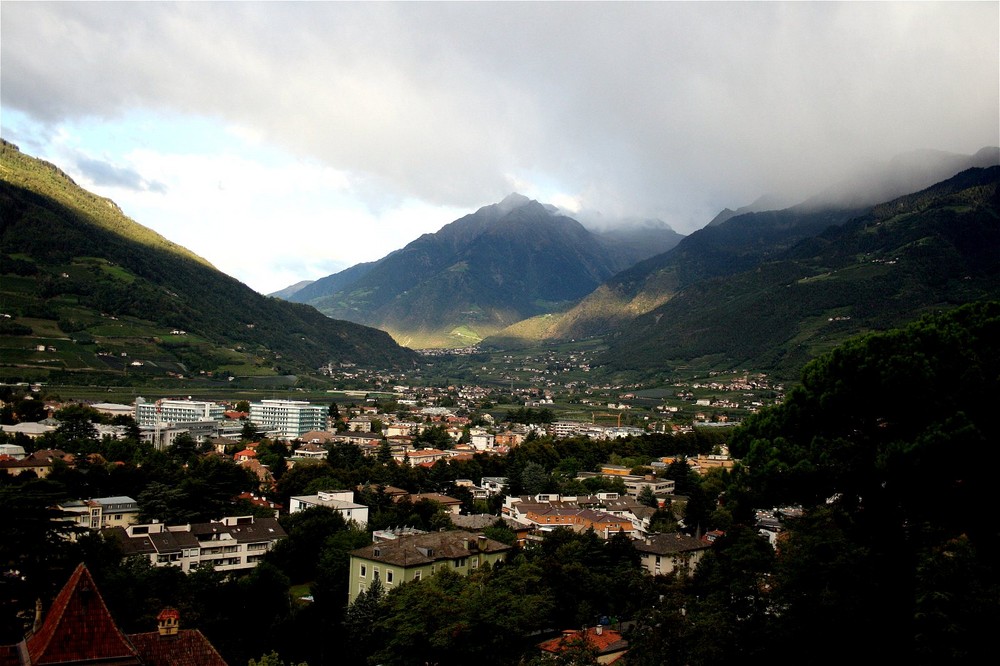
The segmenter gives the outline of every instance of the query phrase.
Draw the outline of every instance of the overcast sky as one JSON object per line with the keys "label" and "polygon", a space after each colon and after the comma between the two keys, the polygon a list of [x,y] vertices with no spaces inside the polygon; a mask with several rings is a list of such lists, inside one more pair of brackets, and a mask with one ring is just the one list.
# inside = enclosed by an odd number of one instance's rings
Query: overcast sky
{"label": "overcast sky", "polygon": [[487,2],[57,3],[4,1],[0,7],[0,130],[26,153],[53,161],[86,188],[115,200],[127,214],[263,293],[377,258],[513,191],[572,210],[596,210],[605,216],[659,217],[683,234],[702,227],[723,207],[737,208],[767,193],[803,198],[857,166],[921,148],[969,154],[1000,141],[1000,2],[960,3]]}

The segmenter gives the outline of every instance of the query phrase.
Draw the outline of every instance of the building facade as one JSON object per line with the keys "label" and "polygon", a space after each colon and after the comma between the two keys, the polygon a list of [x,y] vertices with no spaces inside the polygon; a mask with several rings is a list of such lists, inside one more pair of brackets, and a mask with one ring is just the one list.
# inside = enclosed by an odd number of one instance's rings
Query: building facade
{"label": "building facade", "polygon": [[388,541],[377,542],[351,552],[349,598],[351,603],[377,579],[387,592],[400,584],[429,576],[439,569],[446,568],[463,575],[487,564],[491,565],[504,560],[511,547],[497,541],[461,530],[454,530],[401,537]]}
{"label": "building facade", "polygon": [[314,406],[305,401],[279,400],[264,400],[250,404],[250,421],[261,430],[277,432],[279,437],[287,439],[295,439],[308,432],[325,429],[328,408],[320,406]]}
{"label": "building facade", "polygon": [[139,514],[139,509],[137,501],[127,496],[115,496],[67,502],[59,507],[69,514],[67,518],[79,526],[92,530],[100,530],[112,527],[125,527],[135,523]]}
{"label": "building facade", "polygon": [[291,496],[289,506],[289,513],[295,513],[317,506],[327,507],[340,514],[348,521],[355,521],[362,528],[367,527],[368,515],[368,507],[354,502],[354,491],[346,490],[344,491],[320,491],[317,495],[299,496]]}
{"label": "building facade", "polygon": [[704,554],[713,547],[711,543],[679,533],[653,535],[641,540],[634,541],[633,545],[640,555],[641,564],[651,575],[666,575],[676,571],[682,575],[691,575]]}
{"label": "building facade", "polygon": [[206,523],[170,526],[159,523],[130,525],[126,527],[113,527],[102,531],[102,536],[120,541],[125,556],[146,557],[153,566],[176,566],[186,573],[201,567],[211,566],[217,571],[225,572],[252,569],[277,542],[287,536],[277,519],[248,516],[236,516]]}
{"label": "building facade", "polygon": [[149,402],[140,397],[136,399],[135,408],[135,420],[140,427],[153,427],[159,424],[174,424],[182,422],[219,421],[225,418],[225,408],[214,402],[166,399]]}

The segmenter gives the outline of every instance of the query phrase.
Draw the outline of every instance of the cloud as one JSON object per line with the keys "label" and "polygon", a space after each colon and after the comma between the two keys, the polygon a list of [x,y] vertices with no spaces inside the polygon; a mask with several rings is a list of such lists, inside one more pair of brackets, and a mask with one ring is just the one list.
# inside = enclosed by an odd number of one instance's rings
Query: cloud
{"label": "cloud", "polygon": [[[512,183],[525,183],[580,207],[612,216],[660,217],[685,234],[703,225],[722,208],[742,206],[766,193],[805,198],[864,164],[922,147],[968,154],[1000,140],[999,4],[988,2],[807,3],[734,2],[568,3],[6,3],[0,28],[0,103],[56,128],[70,123],[115,124],[137,112],[204,119],[243,140],[343,174],[353,197],[373,221],[414,207],[467,212],[508,195]],[[427,216],[415,218],[410,228],[419,231]],[[408,234],[383,241],[399,247]]]}
{"label": "cloud", "polygon": [[117,187],[138,191],[145,191],[163,194],[167,193],[167,188],[164,184],[157,181],[147,181],[137,172],[129,168],[117,166],[104,161],[80,155],[75,162],[76,168],[85,175],[94,185]]}

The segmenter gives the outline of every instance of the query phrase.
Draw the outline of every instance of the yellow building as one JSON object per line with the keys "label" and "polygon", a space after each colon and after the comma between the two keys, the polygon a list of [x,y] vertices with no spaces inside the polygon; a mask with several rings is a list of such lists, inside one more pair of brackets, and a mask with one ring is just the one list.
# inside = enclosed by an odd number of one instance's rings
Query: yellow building
{"label": "yellow building", "polygon": [[377,542],[351,552],[349,602],[352,602],[376,580],[380,580],[385,590],[389,591],[398,585],[432,575],[436,571],[447,568],[464,575],[484,565],[503,561],[511,547],[483,536],[460,530],[446,531],[400,537],[392,540]]}

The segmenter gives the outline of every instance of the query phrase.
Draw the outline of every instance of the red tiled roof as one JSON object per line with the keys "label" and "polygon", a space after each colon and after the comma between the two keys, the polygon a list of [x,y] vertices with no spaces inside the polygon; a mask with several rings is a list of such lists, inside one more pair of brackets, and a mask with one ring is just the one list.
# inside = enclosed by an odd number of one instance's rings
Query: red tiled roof
{"label": "red tiled roof", "polygon": [[113,620],[87,568],[80,563],[53,602],[39,630],[27,639],[26,643],[31,665],[36,665],[95,660],[118,664],[140,664],[137,654]]}
{"label": "red tiled roof", "polygon": [[571,630],[565,631],[562,635],[539,644],[538,646],[542,651],[557,654],[567,649],[569,642],[575,640],[584,639],[590,645],[597,649],[599,655],[604,655],[626,651],[628,647],[628,642],[624,640],[619,632],[603,627],[599,633],[597,627],[590,627],[583,633],[579,631]]}
{"label": "red tiled roof", "polygon": [[174,636],[161,636],[158,631],[135,634],[129,636],[145,666],[228,666],[225,661],[208,640],[199,630],[181,630]]}
{"label": "red tiled roof", "polygon": [[[157,632],[124,635],[111,616],[85,564],[79,564],[54,600],[39,629],[22,643],[13,645],[0,645],[0,665],[19,666],[26,663],[35,666],[98,664],[105,666],[227,666],[226,662],[199,630],[184,630],[169,636],[162,636]],[[173,609],[165,609],[158,619],[177,618],[179,614]]]}

